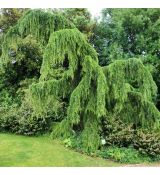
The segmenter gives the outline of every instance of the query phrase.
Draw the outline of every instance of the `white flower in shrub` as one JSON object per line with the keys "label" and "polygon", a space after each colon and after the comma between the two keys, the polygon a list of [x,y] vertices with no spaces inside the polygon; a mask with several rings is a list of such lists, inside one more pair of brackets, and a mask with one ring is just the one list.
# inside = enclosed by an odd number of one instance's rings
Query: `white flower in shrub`
{"label": "white flower in shrub", "polygon": [[105,139],[101,139],[102,146],[103,145],[107,144],[106,143],[106,140]]}

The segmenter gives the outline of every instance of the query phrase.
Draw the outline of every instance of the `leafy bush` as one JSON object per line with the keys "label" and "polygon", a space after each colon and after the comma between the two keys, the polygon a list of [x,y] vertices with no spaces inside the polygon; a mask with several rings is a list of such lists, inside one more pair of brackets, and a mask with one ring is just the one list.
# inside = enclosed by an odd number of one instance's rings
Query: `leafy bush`
{"label": "leafy bush", "polygon": [[10,90],[11,92],[11,89],[3,88],[4,89],[0,90],[0,106],[1,108],[9,106],[13,104],[14,100],[12,96]]}
{"label": "leafy bush", "polygon": [[68,139],[66,139],[62,142],[64,143],[66,147],[72,147],[72,141],[69,137]]}
{"label": "leafy bush", "polygon": [[146,156],[142,156],[138,151],[133,148],[129,148],[121,147],[123,148],[115,147],[108,147],[104,149],[99,152],[98,155],[99,155],[104,158],[111,159],[115,161],[117,161],[123,163],[141,163],[145,161],[150,161],[150,158]]}
{"label": "leafy bush", "polygon": [[78,152],[86,154],[92,156],[92,154],[95,154],[95,152],[88,152],[85,150],[84,150],[81,137],[80,134],[76,133],[75,132],[74,136],[68,138],[63,140],[63,139],[62,137],[62,142],[65,146],[66,147],[73,149]]}
{"label": "leafy bush", "polygon": [[20,107],[19,106],[15,104],[11,106],[1,107],[0,108],[0,131],[5,132],[10,132],[18,134],[27,135],[36,135],[45,133],[46,131],[50,131],[52,124],[54,121],[58,121],[62,119],[60,118],[63,118],[64,112],[61,113],[61,115],[60,116],[61,109],[56,114],[53,112],[51,110],[46,113],[42,114],[36,114],[34,113],[32,108],[26,100],[24,98],[24,101]]}
{"label": "leafy bush", "polygon": [[25,118],[21,119],[21,120],[19,124],[19,130],[15,133],[19,134],[26,135],[36,135],[44,133],[48,130],[49,130],[49,122],[48,120],[44,120],[43,118],[32,117],[34,118],[23,119]]}
{"label": "leafy bush", "polygon": [[51,122],[49,121],[52,119],[48,118],[46,119],[35,116],[32,116],[32,111],[26,110],[25,112],[23,108],[23,111],[18,110],[17,107],[13,107],[12,105],[11,109],[6,112],[5,113],[3,108],[3,111],[1,108],[1,112],[3,112],[3,114],[0,118],[0,131],[6,132],[10,132],[18,134],[27,135],[37,135],[43,133],[48,130],[49,130]]}
{"label": "leafy bush", "polygon": [[0,131],[3,132],[7,131],[12,132],[19,129],[18,128],[19,123],[17,119],[16,112],[15,112],[17,108],[15,106],[11,106],[10,110],[8,107],[0,107],[0,115],[1,113],[0,120]]}
{"label": "leafy bush", "polygon": [[134,146],[140,153],[145,154],[146,154],[152,157],[152,159],[157,159],[158,155],[160,158],[160,133],[155,133],[140,131],[138,131],[134,138],[133,143]]}
{"label": "leafy bush", "polygon": [[127,126],[120,120],[118,118],[116,119],[113,117],[111,117],[106,120],[106,119],[102,121],[102,130],[101,134],[103,138],[104,138],[106,142],[106,146],[111,146],[115,145],[121,147],[126,147],[130,146],[133,140],[133,136],[134,130],[133,130],[131,125],[127,125]]}
{"label": "leafy bush", "polygon": [[133,126],[126,126],[124,123],[117,119],[116,121],[114,117],[111,118],[103,121],[102,126],[102,136],[105,140],[106,142],[105,146],[113,146],[124,147],[128,147],[132,146],[133,147],[141,153],[141,154],[149,156],[153,159],[151,160],[160,159],[157,157],[160,157],[160,136],[159,132],[154,132],[156,131],[151,132],[143,130],[133,129]]}

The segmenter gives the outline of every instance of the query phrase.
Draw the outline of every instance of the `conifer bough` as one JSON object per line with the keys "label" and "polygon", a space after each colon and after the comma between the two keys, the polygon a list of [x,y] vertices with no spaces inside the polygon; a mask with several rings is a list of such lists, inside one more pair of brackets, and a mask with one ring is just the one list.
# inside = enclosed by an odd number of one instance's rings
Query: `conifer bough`
{"label": "conifer bough", "polygon": [[137,128],[142,128],[152,130],[159,129],[160,114],[153,102],[157,92],[157,88],[150,73],[140,60],[135,58],[127,60],[119,60],[114,62],[108,66],[104,67],[99,66],[97,54],[93,47],[87,42],[83,34],[76,29],[71,23],[59,15],[55,15],[39,11],[30,11],[20,20],[18,24],[7,33],[3,46],[3,50],[2,59],[4,63],[10,61],[7,53],[9,48],[8,43],[9,41],[16,46],[19,37],[22,39],[28,35],[33,35],[42,46],[43,50],[43,62],[41,68],[39,83],[32,84],[29,89],[32,104],[36,112],[45,111],[50,103],[54,111],[54,104],[58,102],[64,102],[68,103],[67,108],[67,116],[53,128],[52,137],[57,137],[68,138],[74,135],[79,135],[83,148],[90,152],[99,148],[101,144],[100,139],[101,119],[109,117],[116,117],[129,124],[133,124]]}

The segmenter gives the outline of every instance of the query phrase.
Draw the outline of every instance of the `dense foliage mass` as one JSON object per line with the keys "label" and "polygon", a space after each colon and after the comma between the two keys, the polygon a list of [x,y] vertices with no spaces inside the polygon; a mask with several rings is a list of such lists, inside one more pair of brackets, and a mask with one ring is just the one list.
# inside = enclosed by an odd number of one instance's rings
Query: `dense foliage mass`
{"label": "dense foliage mass", "polygon": [[[41,10],[31,10],[26,13],[18,22],[14,27],[10,28],[4,38],[2,45],[2,53],[0,63],[1,69],[0,110],[2,111],[0,115],[0,129],[3,131],[10,131],[16,133],[28,135],[34,135],[50,131],[53,138],[63,138],[71,146],[89,153],[94,152],[103,147],[103,151],[108,155],[104,150],[109,146],[129,147],[131,146],[138,150],[142,154],[146,154],[152,157],[160,155],[160,141],[159,137],[160,133],[160,113],[155,105],[157,97],[157,86],[153,79],[149,68],[143,64],[143,60],[135,56],[131,58],[127,59],[118,56],[108,65],[103,67],[99,65],[98,55],[93,46],[88,43],[86,35],[80,32],[72,22],[58,13],[45,12]],[[101,143],[105,140],[104,147]],[[115,54],[115,48],[111,51]]]}
{"label": "dense foliage mass", "polygon": [[158,95],[156,101],[156,105],[160,110],[160,60],[159,39],[160,36],[159,33],[160,20],[159,19],[160,9],[103,9],[102,15],[102,19],[100,23],[97,23],[97,25],[94,29],[94,35],[92,39],[96,50],[99,54],[100,65],[107,65],[115,60],[120,59],[127,59],[136,57],[141,59],[143,63],[149,67],[152,73],[155,82],[158,88]]}
{"label": "dense foliage mass", "polygon": [[80,8],[71,8],[69,9],[64,9],[63,11],[63,15],[73,23],[76,27],[77,28],[81,31],[80,32],[84,33],[87,37],[89,39],[91,38],[93,34],[93,30],[95,26],[95,24],[94,20],[92,20],[90,12],[89,13],[88,9]]}

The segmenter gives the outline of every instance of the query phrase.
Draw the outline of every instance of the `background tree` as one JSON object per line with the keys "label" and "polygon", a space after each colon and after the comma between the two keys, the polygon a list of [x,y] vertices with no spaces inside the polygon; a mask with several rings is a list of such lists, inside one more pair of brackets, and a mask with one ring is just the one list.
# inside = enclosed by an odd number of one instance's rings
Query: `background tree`
{"label": "background tree", "polygon": [[28,9],[16,8],[2,8],[4,9],[0,9],[0,56],[1,54],[1,45],[3,41],[3,35],[8,31],[10,27],[14,26],[17,22],[23,15]]}
{"label": "background tree", "polygon": [[95,48],[99,54],[100,65],[107,65],[115,60],[120,59],[126,59],[135,57],[140,59],[147,65],[152,66],[152,72],[155,80],[158,87],[158,91],[157,106],[158,108],[160,105],[160,81],[159,83],[160,76],[160,72],[159,37],[159,32],[160,22],[159,18],[160,14],[160,9],[104,9],[102,12],[102,22],[98,23],[96,29],[95,27],[93,41]]}
{"label": "background tree", "polygon": [[10,27],[15,25],[19,19],[19,18],[23,16],[23,14],[29,9],[19,8],[4,8],[0,10],[0,28],[1,32],[6,33]]}
{"label": "background tree", "polygon": [[93,34],[93,28],[95,27],[95,23],[94,20],[92,20],[90,12],[89,13],[88,9],[84,8],[70,8],[68,9],[63,9],[63,13],[65,17],[71,21],[82,33],[86,34],[87,38],[90,38]]}

